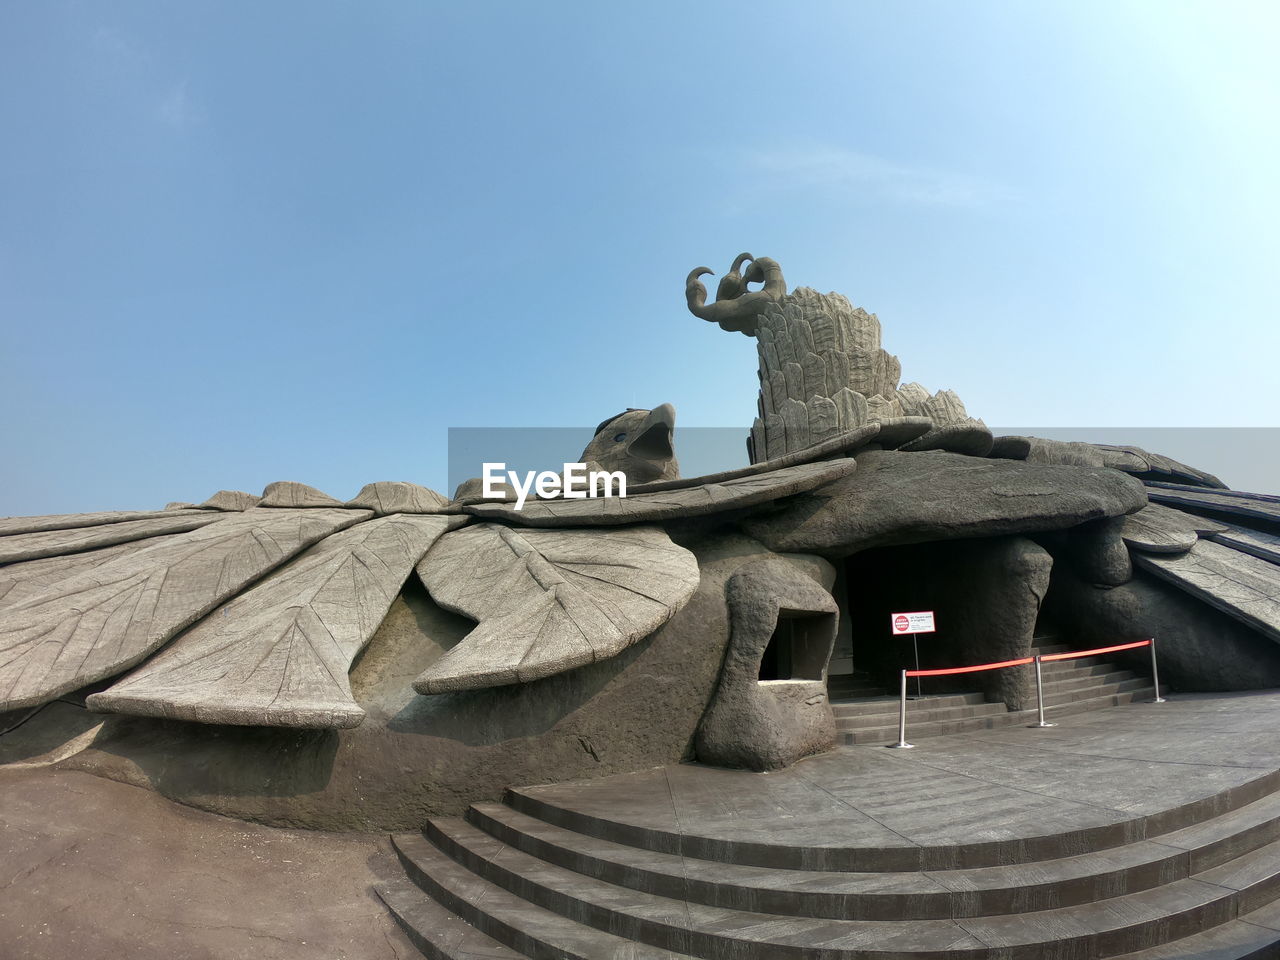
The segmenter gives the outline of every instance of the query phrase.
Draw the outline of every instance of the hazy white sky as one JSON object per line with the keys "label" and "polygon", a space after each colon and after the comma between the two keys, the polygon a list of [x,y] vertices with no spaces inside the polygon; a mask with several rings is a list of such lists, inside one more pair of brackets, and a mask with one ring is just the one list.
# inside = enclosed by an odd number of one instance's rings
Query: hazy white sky
{"label": "hazy white sky", "polygon": [[791,284],[838,290],[879,315],[907,379],[957,390],[973,413],[996,425],[1157,427],[1277,425],[1277,266],[1280,7],[1273,3],[646,3],[285,3],[260,5],[51,2],[0,6],[0,395],[7,409],[0,514],[150,506],[294,478],[344,498],[372,479],[407,479],[444,489],[448,426],[587,426],[624,407],[674,402],[685,425],[747,427],[755,410],[754,342],[692,318],[683,308],[683,276],[696,264],[722,271],[742,249],[779,259]]}

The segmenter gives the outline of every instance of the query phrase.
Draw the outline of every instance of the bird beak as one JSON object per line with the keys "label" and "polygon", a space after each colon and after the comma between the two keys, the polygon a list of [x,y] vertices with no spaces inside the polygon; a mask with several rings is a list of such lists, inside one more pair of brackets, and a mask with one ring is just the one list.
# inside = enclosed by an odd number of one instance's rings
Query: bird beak
{"label": "bird beak", "polygon": [[637,458],[658,462],[671,459],[674,455],[673,444],[673,435],[675,419],[675,410],[671,404],[665,403],[652,409],[627,447],[627,453]]}

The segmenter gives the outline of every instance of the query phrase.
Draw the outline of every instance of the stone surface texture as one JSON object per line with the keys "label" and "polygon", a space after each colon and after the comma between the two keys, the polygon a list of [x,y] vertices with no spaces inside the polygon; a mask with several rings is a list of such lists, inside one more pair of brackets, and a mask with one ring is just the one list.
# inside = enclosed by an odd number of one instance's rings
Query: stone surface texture
{"label": "stone surface texture", "polygon": [[[745,467],[704,475],[627,486],[629,496],[696,487],[749,477],[790,467],[844,455],[881,440],[882,423],[873,421],[842,433],[829,440],[774,460],[758,462]],[[930,422],[917,417],[917,422],[909,426],[908,430],[914,427],[916,436],[925,432],[930,428]],[[903,424],[893,423],[888,428],[895,438],[902,432]]]}
{"label": "stone surface texture", "polygon": [[87,699],[90,709],[211,723],[316,728],[356,726],[365,718],[352,696],[347,675],[352,663],[376,631],[415,565],[442,534],[466,521],[461,517],[399,514],[364,522],[328,537],[249,590],[223,605],[126,678]]}
{"label": "stone surface texture", "polygon": [[[835,638],[838,609],[829,592],[834,580],[834,569],[827,569],[824,582],[816,583],[780,558],[749,563],[731,577],[725,588],[732,626],[719,683],[696,735],[696,755],[702,763],[764,771],[781,769],[808,755],[831,749],[835,739],[835,724],[826,689],[826,671]],[[762,662],[775,633],[784,647],[778,654],[787,677],[763,679]]]}
{"label": "stone surface texture", "polygon": [[407,482],[393,481],[382,481],[365,485],[356,496],[347,502],[346,506],[372,510],[378,516],[397,514],[436,514],[444,512],[449,499],[431,489]]}
{"label": "stone surface texture", "polygon": [[291,481],[278,481],[267,485],[258,506],[290,509],[343,507],[347,505],[309,485]]}
{"label": "stone surface texture", "polygon": [[1021,436],[1003,436],[995,440],[990,456],[1004,458],[1027,460],[1031,462],[1085,466],[1105,466],[1152,480],[1164,480],[1173,479],[1180,484],[1217,488],[1226,487],[1217,477],[1175,460],[1134,446],[1119,446]]}
{"label": "stone surface texture", "polygon": [[1116,586],[1128,582],[1133,574],[1133,566],[1127,542],[1122,535],[1129,516],[1103,518],[1084,523],[1057,534],[1049,534],[1042,538],[1053,554],[1071,565],[1084,580],[1094,584]]}
{"label": "stone surface texture", "polygon": [[194,531],[165,537],[155,544],[124,555],[56,583],[48,589],[0,611],[0,710],[34,705],[131,667],[275,566],[315,542],[370,515],[354,510],[255,510],[221,518]]}
{"label": "stone surface texture", "polygon": [[121,522],[163,519],[172,517],[175,511],[103,511],[90,513],[0,518],[0,539],[17,534],[26,534],[86,527],[94,527]]}
{"label": "stone surface texture", "polygon": [[1224,524],[1216,524],[1217,528],[1207,533],[1209,539],[1238,551],[1250,554],[1264,560],[1280,565],[1280,534],[1272,533]]}
{"label": "stone surface texture", "polygon": [[1150,500],[1188,512],[1207,515],[1213,518],[1254,526],[1258,521],[1274,530],[1280,523],[1280,497],[1232,490],[1211,490],[1166,483],[1148,481],[1146,487]]}
{"label": "stone surface texture", "polygon": [[981,420],[970,417],[958,395],[952,390],[942,390],[931,396],[916,382],[899,391],[899,397],[910,397],[902,402],[903,408],[928,416],[935,425],[928,433],[903,445],[902,449],[912,451],[945,450],[978,457],[986,456],[991,452],[994,442],[991,432]]}
{"label": "stone surface texture", "polygon": [[987,456],[993,445],[992,434],[982,421],[971,417],[959,422],[939,424],[922,437],[904,444],[901,449],[909,451],[920,451],[941,450],[979,457]]}
{"label": "stone surface texture", "polygon": [[880,430],[874,440],[878,447],[886,449],[895,449],[916,438],[924,435],[932,429],[933,423],[928,417],[905,415],[880,419]]}
{"label": "stone surface texture", "polygon": [[698,567],[694,555],[674,543],[660,527],[642,526],[610,530],[579,528],[568,530],[516,529],[497,524],[478,524],[451,534],[432,549],[417,567],[423,583],[441,606],[479,621],[476,630],[427,669],[413,684],[420,693],[429,694],[531,681],[611,657],[656,630],[681,608],[698,586]]}
{"label": "stone surface texture", "polygon": [[[1226,485],[1217,477],[1199,469],[1168,457],[1150,452],[1135,446],[1096,445],[1109,460],[1108,465],[1123,469],[1156,481],[1172,480],[1177,483],[1211,488],[1226,489]],[[1120,462],[1129,462],[1130,458],[1145,466],[1145,470],[1119,465]]]}
{"label": "stone surface texture", "polygon": [[1141,447],[1123,447],[1102,443],[1085,443],[1078,440],[1050,440],[1037,436],[999,436],[989,456],[1029,461],[1033,463],[1065,463],[1085,467],[1108,467],[1151,480],[1172,480],[1205,488],[1225,488],[1226,484],[1213,475],[1160,454],[1146,451]]}
{"label": "stone surface texture", "polygon": [[641,493],[624,497],[599,497],[583,499],[527,501],[519,511],[510,503],[479,503],[465,506],[467,512],[485,519],[498,519],[523,526],[550,527],[638,524],[695,517],[741,509],[776,500],[819,487],[854,471],[857,463],[849,457],[835,460],[801,464],[766,473],[652,493]]}
{"label": "stone surface texture", "polygon": [[1208,534],[1228,529],[1225,525],[1206,520],[1156,503],[1151,503],[1136,513],[1126,516],[1120,532],[1125,543],[1135,550],[1152,553],[1183,553],[1192,548],[1203,533]]}
{"label": "stone surface texture", "polygon": [[1147,503],[1142,484],[1117,471],[979,459],[945,452],[909,453],[893,451],[871,451],[858,456],[858,470],[850,476],[786,501],[771,513],[747,518],[743,523],[750,534],[778,552],[809,552],[838,557],[875,546],[1056,530],[1108,516],[1119,516],[1137,511]]}
{"label": "stone surface texture", "polygon": [[1035,463],[1098,467],[1129,468],[1140,470],[1147,468],[1146,461],[1132,456],[1117,454],[1109,457],[1093,443],[1066,441],[1020,436],[1000,437],[990,456],[1024,460]]}
{"label": "stone surface texture", "polygon": [[197,506],[202,509],[212,509],[229,512],[234,512],[246,510],[258,505],[261,501],[262,497],[242,491],[224,490],[219,491]]}
{"label": "stone surface texture", "polygon": [[148,538],[77,553],[8,564],[0,567],[0,608],[11,606],[47,591],[61,582],[80,573],[91,570],[109,561],[151,546],[158,542],[158,538]]}

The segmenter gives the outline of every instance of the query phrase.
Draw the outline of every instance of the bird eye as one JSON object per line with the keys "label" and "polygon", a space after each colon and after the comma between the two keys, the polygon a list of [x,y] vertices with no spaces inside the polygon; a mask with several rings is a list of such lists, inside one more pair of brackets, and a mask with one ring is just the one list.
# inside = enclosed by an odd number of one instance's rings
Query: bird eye
{"label": "bird eye", "polygon": [[626,433],[618,433],[614,438],[614,442],[621,442],[625,440],[627,435]]}

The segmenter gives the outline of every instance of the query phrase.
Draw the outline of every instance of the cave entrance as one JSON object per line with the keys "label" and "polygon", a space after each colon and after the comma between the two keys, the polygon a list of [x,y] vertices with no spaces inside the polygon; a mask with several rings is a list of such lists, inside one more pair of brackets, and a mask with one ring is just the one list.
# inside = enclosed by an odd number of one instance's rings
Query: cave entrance
{"label": "cave entrance", "polygon": [[[891,634],[892,613],[933,610],[936,615],[937,633],[918,635],[920,667],[930,669],[996,662],[1026,656],[1034,637],[1048,626],[1039,621],[1041,600],[1047,590],[1051,560],[1048,553],[1027,538],[1005,537],[963,539],[870,549],[847,558],[841,566],[844,590],[836,596],[848,626],[849,673],[861,685],[896,693],[901,670],[915,668],[912,636]],[[1025,698],[1026,671],[998,670],[950,677],[925,677],[922,690],[926,696],[980,690],[988,699],[1017,704]]]}
{"label": "cave entrance", "polygon": [[935,610],[938,632],[917,636],[921,667],[925,669],[958,665],[955,653],[948,648],[957,627],[953,598],[966,578],[961,565],[950,563],[936,543],[872,549],[849,557],[844,563],[845,605],[849,626],[850,670],[877,687],[897,691],[900,670],[915,668],[915,654],[911,635],[892,635],[890,623],[893,614],[908,611]]}

